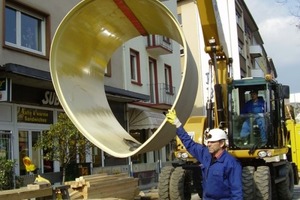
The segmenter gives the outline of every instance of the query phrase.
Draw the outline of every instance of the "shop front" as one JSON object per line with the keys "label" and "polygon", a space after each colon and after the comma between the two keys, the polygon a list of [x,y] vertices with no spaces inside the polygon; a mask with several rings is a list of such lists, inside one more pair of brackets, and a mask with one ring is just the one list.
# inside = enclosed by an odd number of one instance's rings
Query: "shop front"
{"label": "shop front", "polygon": [[[45,131],[49,130],[51,124],[55,123],[56,120],[59,113],[63,111],[53,88],[49,87],[49,81],[32,79],[31,81],[24,81],[27,80],[31,80],[27,77],[19,76],[15,74],[8,74],[8,77],[0,77],[1,86],[0,89],[1,94],[0,109],[0,156],[9,159],[16,160],[15,175],[24,175],[28,174],[23,163],[23,157],[28,156],[36,167],[34,173],[43,173],[59,171],[59,165],[47,160],[43,159],[43,151],[39,149],[35,149],[34,146],[38,139],[43,133]],[[33,83],[37,83],[35,88]],[[47,83],[48,87],[44,87]]]}

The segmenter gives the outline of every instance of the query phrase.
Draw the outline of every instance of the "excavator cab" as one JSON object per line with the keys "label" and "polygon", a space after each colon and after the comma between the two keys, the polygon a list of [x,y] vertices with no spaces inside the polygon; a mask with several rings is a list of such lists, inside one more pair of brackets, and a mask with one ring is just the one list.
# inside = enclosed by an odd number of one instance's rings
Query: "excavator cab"
{"label": "excavator cab", "polygon": [[[232,92],[233,96],[236,101],[233,101],[233,104],[238,104],[233,106],[233,114],[232,118],[233,130],[233,137],[234,143],[237,147],[242,148],[248,148],[254,145],[261,147],[267,145],[268,135],[266,134],[268,131],[268,126],[266,126],[270,120],[270,116],[266,106],[266,101],[264,100],[266,96],[266,91],[264,86],[260,86],[262,90],[255,90],[255,87],[246,88],[240,87],[235,88]],[[252,93],[253,90],[257,93]]]}
{"label": "excavator cab", "polygon": [[[280,148],[286,146],[285,138],[287,133],[284,122],[285,114],[284,103],[284,99],[288,97],[289,93],[288,88],[279,84],[275,81],[270,81],[263,78],[250,78],[246,79],[236,80],[229,86],[228,92],[229,96],[228,106],[229,110],[229,131],[230,149],[243,149],[245,150],[250,149],[249,154],[253,153],[257,149],[271,149]],[[257,94],[251,94],[254,90]],[[252,103],[248,103],[254,100],[256,100]]]}

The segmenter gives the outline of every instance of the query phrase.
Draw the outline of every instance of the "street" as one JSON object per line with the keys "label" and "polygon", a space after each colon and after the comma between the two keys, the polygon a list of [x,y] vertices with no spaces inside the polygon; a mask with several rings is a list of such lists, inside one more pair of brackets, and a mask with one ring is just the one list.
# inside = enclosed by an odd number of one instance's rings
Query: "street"
{"label": "street", "polygon": [[[299,184],[295,186],[294,191],[293,200],[300,200],[300,185]],[[192,200],[200,200],[199,196],[196,194],[192,196]]]}
{"label": "street", "polygon": [[299,184],[295,186],[294,191],[293,199],[296,200],[300,200],[300,185]]}

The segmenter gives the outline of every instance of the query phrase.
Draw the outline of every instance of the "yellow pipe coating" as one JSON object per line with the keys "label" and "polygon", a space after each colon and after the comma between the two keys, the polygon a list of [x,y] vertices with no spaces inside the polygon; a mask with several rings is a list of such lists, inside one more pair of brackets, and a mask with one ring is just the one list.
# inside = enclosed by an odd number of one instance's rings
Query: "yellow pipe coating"
{"label": "yellow pipe coating", "polygon": [[131,140],[137,142],[117,121],[109,106],[104,89],[104,77],[106,66],[115,50],[127,41],[141,35],[132,21],[125,14],[115,2],[124,2],[148,34],[163,35],[174,40],[183,46],[185,54],[183,70],[182,81],[175,101],[172,107],[176,109],[178,116],[184,124],[193,108],[198,84],[198,78],[196,65],[192,57],[183,35],[182,31],[174,16],[163,4],[156,0],[126,0],[122,1],[118,0],[84,0],[74,7],[64,18],[56,31],[52,43],[50,55],[50,70],[54,87],[63,108],[69,117],[82,134],[99,148],[113,156],[122,158],[131,156],[137,154],[160,149],[175,137],[175,128],[164,120],[160,126],[156,131],[149,139],[134,150],[130,150],[129,146],[124,141],[124,139]]}

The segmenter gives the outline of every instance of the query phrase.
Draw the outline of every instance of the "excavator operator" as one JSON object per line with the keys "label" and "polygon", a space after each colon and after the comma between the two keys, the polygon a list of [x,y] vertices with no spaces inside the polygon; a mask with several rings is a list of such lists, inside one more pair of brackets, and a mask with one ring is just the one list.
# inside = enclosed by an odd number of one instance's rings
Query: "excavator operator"
{"label": "excavator operator", "polygon": [[[261,142],[262,144],[266,144],[267,140],[265,130],[265,123],[264,119],[263,114],[265,110],[265,101],[261,98],[258,97],[258,91],[256,90],[251,90],[250,94],[252,98],[248,101],[247,101],[241,112],[241,114],[254,114],[254,119],[255,123],[258,127],[260,132]],[[250,123],[250,119],[248,117],[243,123],[240,135],[246,145],[247,142],[247,138],[249,135],[251,131]]]}
{"label": "excavator operator", "polygon": [[221,200],[243,200],[242,183],[242,168],[240,163],[237,159],[232,156],[225,150],[227,141],[227,134],[221,129],[211,129],[205,136],[207,146],[202,145],[198,143],[194,142],[184,129],[181,123],[177,117],[175,110],[170,110],[166,115],[168,122],[176,126],[177,130],[176,131],[177,135],[180,139],[190,154],[194,157],[201,163],[201,167],[203,179],[202,185],[203,189],[203,200]]}

